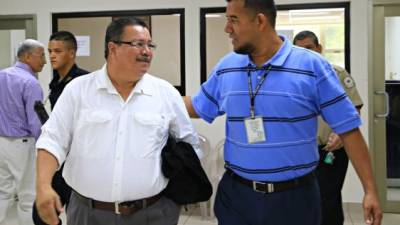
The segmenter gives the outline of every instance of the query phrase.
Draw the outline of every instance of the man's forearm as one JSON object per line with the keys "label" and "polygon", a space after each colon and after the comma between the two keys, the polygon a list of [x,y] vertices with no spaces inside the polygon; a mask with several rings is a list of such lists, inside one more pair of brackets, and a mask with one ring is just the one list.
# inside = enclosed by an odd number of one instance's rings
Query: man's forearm
{"label": "man's forearm", "polygon": [[189,115],[192,118],[199,118],[198,114],[195,111],[192,104],[191,97],[189,96],[183,96],[183,100],[184,102]]}
{"label": "man's forearm", "polygon": [[344,144],[344,147],[348,156],[352,163],[362,183],[365,192],[367,193],[372,191],[376,193],[376,188],[373,176],[371,162],[369,155],[368,148],[365,142],[359,129],[354,130],[340,135],[341,138]]}
{"label": "man's forearm", "polygon": [[41,188],[42,187],[51,185],[51,182],[54,174],[58,167],[58,162],[56,158],[50,153],[44,149],[40,149],[38,150],[37,159],[37,189]]}

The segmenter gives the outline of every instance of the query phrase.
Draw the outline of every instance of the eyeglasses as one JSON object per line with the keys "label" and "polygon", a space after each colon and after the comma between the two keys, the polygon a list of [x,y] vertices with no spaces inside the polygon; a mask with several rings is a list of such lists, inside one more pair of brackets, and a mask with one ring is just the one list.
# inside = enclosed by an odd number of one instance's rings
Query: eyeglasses
{"label": "eyeglasses", "polygon": [[151,43],[146,43],[142,41],[137,41],[133,40],[135,41],[112,41],[113,43],[120,44],[125,44],[138,48],[142,50],[146,48],[146,47],[153,51],[157,48],[157,45],[155,43],[149,42]]}

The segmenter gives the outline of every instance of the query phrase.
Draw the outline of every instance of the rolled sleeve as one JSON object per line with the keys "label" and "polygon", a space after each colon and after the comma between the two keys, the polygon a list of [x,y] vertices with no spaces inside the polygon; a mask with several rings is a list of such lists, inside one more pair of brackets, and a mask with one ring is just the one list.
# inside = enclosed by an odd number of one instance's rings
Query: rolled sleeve
{"label": "rolled sleeve", "polygon": [[186,109],[185,105],[178,91],[174,90],[171,91],[172,108],[174,116],[173,120],[171,121],[170,128],[170,132],[174,137],[176,139],[191,144],[199,158],[202,158],[203,152],[200,146],[198,135],[194,128]]}
{"label": "rolled sleeve", "polygon": [[57,159],[58,163],[58,170],[66,159],[66,154],[62,147],[56,142],[54,138],[51,137],[51,132],[49,132],[44,128],[43,130],[42,128],[42,133],[36,144],[36,148],[45,150],[51,154]]}

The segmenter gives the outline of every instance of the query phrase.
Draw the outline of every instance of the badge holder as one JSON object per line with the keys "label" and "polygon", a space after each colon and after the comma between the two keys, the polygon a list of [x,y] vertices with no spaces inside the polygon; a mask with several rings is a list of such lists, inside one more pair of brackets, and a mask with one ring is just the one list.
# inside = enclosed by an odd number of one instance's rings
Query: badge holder
{"label": "badge holder", "polygon": [[267,141],[266,140],[264,128],[263,118],[261,117],[255,117],[254,115],[254,111],[252,110],[250,118],[246,118],[244,122],[245,122],[246,131],[248,142],[248,143],[252,144],[255,143]]}

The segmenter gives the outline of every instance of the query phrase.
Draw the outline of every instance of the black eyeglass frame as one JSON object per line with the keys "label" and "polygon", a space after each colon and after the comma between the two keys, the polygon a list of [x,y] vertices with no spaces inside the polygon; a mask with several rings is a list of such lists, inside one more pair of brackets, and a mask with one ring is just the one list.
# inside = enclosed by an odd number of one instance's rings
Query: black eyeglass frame
{"label": "black eyeglass frame", "polygon": [[157,46],[155,43],[146,43],[141,41],[137,41],[136,40],[132,41],[110,41],[116,44],[125,44],[142,49],[144,49],[147,45],[147,49],[148,48],[153,51],[156,50]]}

